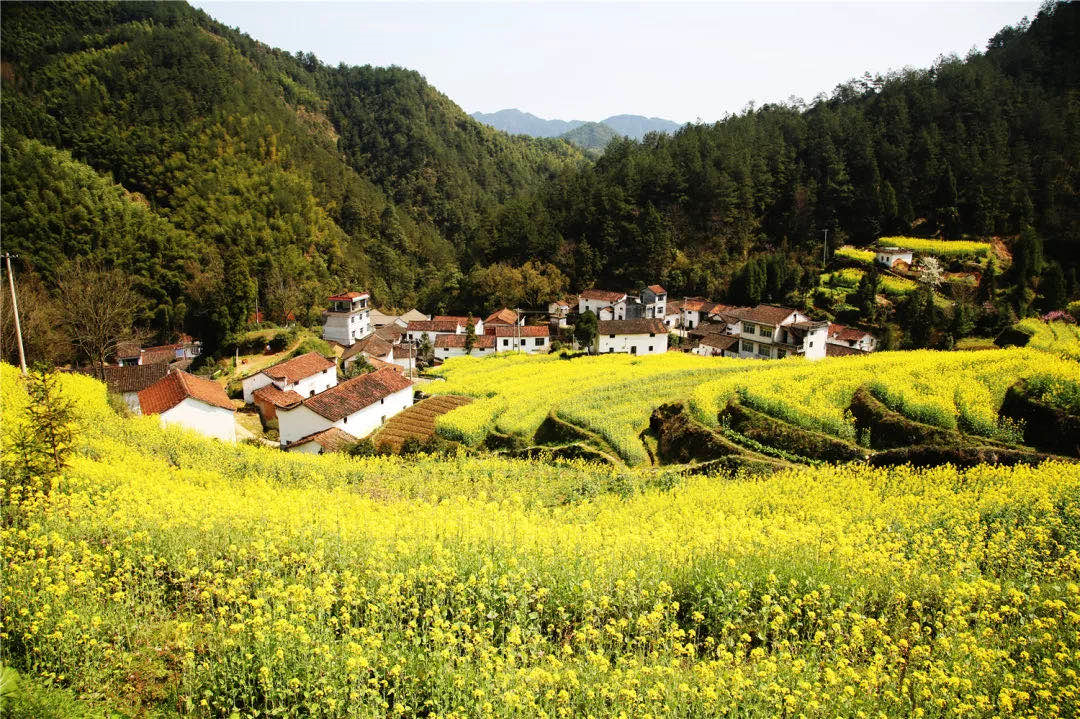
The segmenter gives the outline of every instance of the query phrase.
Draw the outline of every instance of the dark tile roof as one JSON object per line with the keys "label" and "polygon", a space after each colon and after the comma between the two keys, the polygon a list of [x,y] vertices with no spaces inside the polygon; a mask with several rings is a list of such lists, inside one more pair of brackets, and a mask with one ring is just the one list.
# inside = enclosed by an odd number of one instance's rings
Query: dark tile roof
{"label": "dark tile roof", "polygon": [[304,400],[303,406],[331,421],[337,421],[362,409],[387,396],[411,386],[412,382],[399,373],[389,369],[381,369],[346,381]]}
{"label": "dark tile roof", "polygon": [[505,326],[499,325],[495,325],[489,333],[487,327],[484,332],[499,337],[546,337],[550,336],[550,329],[548,325]]}
{"label": "dark tile roof", "polygon": [[404,335],[405,329],[397,325],[392,323],[383,327],[376,329],[374,333],[376,336],[392,344],[396,343]]}
{"label": "dark tile roof", "polygon": [[639,319],[617,320],[598,321],[598,335],[623,334],[658,334],[667,335],[668,331],[662,320],[652,318],[643,318]]}
{"label": "dark tile roof", "polygon": [[708,312],[718,304],[706,298],[696,297],[685,297],[681,304],[682,309],[686,311],[703,311]]}
{"label": "dark tile roof", "polygon": [[710,334],[705,335],[699,342],[700,345],[711,347],[722,350],[726,350],[737,344],[739,338],[732,335],[722,334]]}
{"label": "dark tile roof", "polygon": [[[105,383],[110,391],[116,393],[139,392],[166,376],[172,368],[167,364],[146,364],[129,366],[107,365],[103,367]],[[96,378],[100,377],[95,367],[78,369],[74,371]]]}
{"label": "dark tile roof", "polygon": [[180,348],[180,345],[169,345],[165,346],[153,347],[143,349],[141,353],[141,364],[158,364],[162,363],[167,364],[177,359],[176,351]]}
{"label": "dark tile roof", "polygon": [[356,342],[351,346],[345,349],[341,357],[343,361],[363,352],[376,357],[384,357],[391,353],[392,349],[392,344],[376,334],[372,334]]}
{"label": "dark tile roof", "polygon": [[458,327],[466,324],[464,319],[460,320],[453,318],[436,318],[436,319],[425,321],[409,321],[406,330],[408,332],[423,332],[452,333],[456,332]]}
{"label": "dark tile roof", "polygon": [[828,330],[828,338],[843,341],[859,341],[870,334],[867,332],[843,325],[831,323]]}
{"label": "dark tile roof", "polygon": [[138,393],[142,414],[159,414],[173,408],[189,397],[211,405],[234,411],[234,406],[221,385],[210,380],[181,371],[175,371]]}
{"label": "dark tile roof", "polygon": [[588,289],[581,292],[579,296],[584,299],[589,300],[596,300],[615,303],[626,297],[626,293],[609,291],[594,289]]}
{"label": "dark tile roof", "polygon": [[864,355],[869,353],[859,349],[831,343],[826,343],[826,357],[837,357],[859,355]]}
{"label": "dark tile roof", "polygon": [[330,301],[349,301],[368,296],[368,293],[364,292],[364,293],[353,291],[331,296],[327,299]]}
{"label": "dark tile roof", "polygon": [[303,398],[300,394],[292,390],[286,391],[282,391],[272,384],[269,384],[255,391],[253,394],[254,399],[268,402],[279,408],[286,408],[294,406],[302,402]]}
{"label": "dark tile roof", "polygon": [[357,441],[356,437],[336,427],[331,428],[311,434],[289,443],[284,448],[288,449],[312,442],[318,443],[327,452],[341,451],[351,444]]}
{"label": "dark tile roof", "polygon": [[135,342],[122,342],[117,345],[115,356],[118,358],[122,358],[126,359],[139,357],[141,352],[139,344]]}
{"label": "dark tile roof", "polygon": [[766,304],[760,304],[755,307],[736,311],[735,313],[740,319],[748,321],[777,326],[797,310],[789,308]]}
{"label": "dark tile roof", "polygon": [[652,292],[657,295],[666,294],[666,289],[659,285],[651,285],[646,288]]}
{"label": "dark tile roof", "polygon": [[518,314],[512,310],[504,308],[489,315],[484,321],[485,324],[491,323],[512,325],[518,322]]}
{"label": "dark tile roof", "polygon": [[[465,348],[466,335],[462,334],[443,334],[437,336],[434,343],[434,347],[439,348]],[[493,348],[495,345],[495,337],[493,334],[475,335],[475,348]]]}
{"label": "dark tile roof", "polygon": [[262,373],[274,379],[285,380],[290,383],[294,383],[300,380],[314,375],[335,366],[335,363],[316,352],[309,352],[275,364],[262,370]]}

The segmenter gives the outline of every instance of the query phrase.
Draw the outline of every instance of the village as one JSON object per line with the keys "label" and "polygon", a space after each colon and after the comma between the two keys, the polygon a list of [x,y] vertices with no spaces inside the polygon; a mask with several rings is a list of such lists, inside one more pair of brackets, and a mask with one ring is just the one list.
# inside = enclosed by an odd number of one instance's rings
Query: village
{"label": "village", "polygon": [[[319,454],[345,450],[427,398],[421,385],[434,379],[424,371],[459,356],[485,357],[502,353],[548,353],[653,355],[677,350],[708,357],[775,359],[798,356],[809,360],[869,353],[877,349],[877,339],[867,331],[812,318],[799,309],[768,304],[742,308],[701,297],[670,298],[664,287],[654,284],[632,292],[592,289],[549,303],[545,310],[501,309],[486,316],[429,316],[415,309],[396,314],[373,308],[368,292],[350,291],[328,297],[320,336],[334,352],[301,351],[238,376],[239,397],[231,397],[222,381],[186,371],[203,350],[199,341],[186,335],[173,345],[142,347],[129,343],[117,347],[115,363],[101,368],[110,392],[121,397],[131,414],[158,415],[163,425],[178,425],[229,443],[258,436],[241,418],[257,417],[256,429],[270,430],[257,441],[286,451]],[[896,256],[884,248],[878,262],[911,261],[910,253]],[[457,406],[443,403],[437,413]]]}

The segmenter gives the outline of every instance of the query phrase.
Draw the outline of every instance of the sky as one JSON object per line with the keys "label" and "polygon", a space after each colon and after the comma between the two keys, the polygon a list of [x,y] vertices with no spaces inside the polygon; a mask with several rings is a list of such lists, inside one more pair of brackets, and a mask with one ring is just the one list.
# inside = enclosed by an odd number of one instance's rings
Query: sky
{"label": "sky", "polygon": [[516,108],[550,119],[598,121],[615,114],[638,114],[685,122],[712,122],[754,103],[781,102],[794,97],[809,100],[866,71],[875,74],[905,67],[928,68],[939,56],[981,50],[998,30],[1037,13],[1039,2],[872,2],[850,3],[784,2],[675,3],[569,2],[400,3],[220,1],[192,2],[218,20],[269,45],[292,51],[312,52],[326,64],[402,66],[416,71],[468,112]]}

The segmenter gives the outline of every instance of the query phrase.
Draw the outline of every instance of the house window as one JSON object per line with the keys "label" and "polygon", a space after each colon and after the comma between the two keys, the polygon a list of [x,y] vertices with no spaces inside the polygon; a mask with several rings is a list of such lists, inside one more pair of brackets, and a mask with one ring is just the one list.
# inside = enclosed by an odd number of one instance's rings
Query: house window
{"label": "house window", "polygon": [[655,333],[649,333],[649,337],[652,338],[654,338],[655,337]]}
{"label": "house window", "polygon": [[769,356],[770,352],[769,346],[763,343],[758,345],[758,349],[757,351],[759,355],[765,356]]}
{"label": "house window", "polygon": [[772,333],[772,329],[763,326],[759,326],[758,331],[759,335],[765,337],[771,337]]}
{"label": "house window", "polygon": [[630,352],[632,355],[636,355],[637,353],[637,347],[632,345],[630,348]]}
{"label": "house window", "polygon": [[380,404],[384,404],[385,402],[385,398],[381,398],[380,400]]}
{"label": "house window", "polygon": [[754,343],[746,340],[741,340],[741,349],[743,352],[752,353],[754,350]]}
{"label": "house window", "polygon": [[613,353],[614,351],[615,350],[611,347],[609,347],[608,353]]}
{"label": "house window", "polygon": [[539,347],[544,345],[544,339],[542,338],[536,338],[534,341],[535,346]]}
{"label": "house window", "polygon": [[653,346],[649,346],[648,348],[648,352],[653,352]]}
{"label": "house window", "polygon": [[509,346],[509,341],[508,339],[504,339],[503,341],[503,345],[504,347]]}
{"label": "house window", "polygon": [[520,345],[524,347],[525,345],[526,347],[527,340],[523,339],[520,340]]}
{"label": "house window", "polygon": [[343,419],[343,424],[347,424],[348,418],[348,416],[345,416]]}
{"label": "house window", "polygon": [[313,388],[311,391],[310,389],[309,397],[310,397],[314,396],[315,392],[315,391]]}
{"label": "house window", "polygon": [[380,419],[380,424],[385,424],[386,420],[386,416],[384,414]]}
{"label": "house window", "polygon": [[615,335],[614,334],[610,334],[609,337],[610,339],[614,339],[615,337]]}
{"label": "house window", "polygon": [[808,346],[812,348],[814,345],[813,341],[809,341]]}
{"label": "house window", "polygon": [[755,330],[755,326],[751,323],[744,322],[742,325],[742,332],[753,334]]}

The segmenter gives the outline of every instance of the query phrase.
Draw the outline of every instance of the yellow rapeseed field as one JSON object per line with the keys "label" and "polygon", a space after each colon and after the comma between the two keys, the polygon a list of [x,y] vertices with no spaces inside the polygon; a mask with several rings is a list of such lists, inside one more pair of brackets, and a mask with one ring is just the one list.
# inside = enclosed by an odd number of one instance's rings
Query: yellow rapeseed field
{"label": "yellow rapeseed field", "polygon": [[988,242],[952,240],[937,240],[922,238],[896,236],[880,237],[877,243],[881,246],[893,246],[908,249],[921,254],[927,254],[944,258],[970,258],[985,259],[990,256],[991,246]]}
{"label": "yellow rapeseed field", "polygon": [[[269,448],[230,446],[159,426],[153,418],[120,419],[108,409],[100,383],[73,375],[63,385],[79,406],[77,452],[54,492],[5,507],[2,548],[4,660],[31,682],[54,684],[123,712],[204,717],[978,717],[1072,717],[1080,713],[1080,473],[1076,465],[876,470],[856,465],[785,471],[764,480],[714,476],[690,478],[647,471],[469,457],[415,459],[290,456]],[[4,460],[25,396],[16,372],[2,366]]]}

